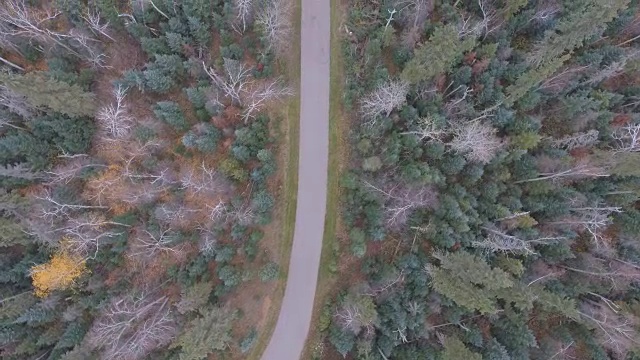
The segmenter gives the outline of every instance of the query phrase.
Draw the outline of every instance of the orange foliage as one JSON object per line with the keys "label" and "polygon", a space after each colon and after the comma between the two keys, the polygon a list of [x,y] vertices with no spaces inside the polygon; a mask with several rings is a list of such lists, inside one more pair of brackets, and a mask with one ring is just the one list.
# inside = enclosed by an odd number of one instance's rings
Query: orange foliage
{"label": "orange foliage", "polygon": [[74,284],[76,279],[87,272],[85,260],[65,252],[60,252],[53,255],[48,263],[33,266],[30,271],[33,285],[35,289],[35,295],[39,297],[46,297],[51,291],[67,289]]}

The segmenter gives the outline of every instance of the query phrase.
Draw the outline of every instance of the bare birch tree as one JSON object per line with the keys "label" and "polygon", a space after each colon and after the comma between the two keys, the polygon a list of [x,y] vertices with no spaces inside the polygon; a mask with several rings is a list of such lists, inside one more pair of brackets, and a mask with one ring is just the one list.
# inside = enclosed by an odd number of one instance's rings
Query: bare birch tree
{"label": "bare birch tree", "polygon": [[41,195],[37,195],[36,199],[40,200],[40,206],[39,213],[42,219],[49,221],[53,221],[59,219],[68,219],[72,211],[85,211],[91,209],[106,209],[106,206],[98,206],[75,204],[71,204],[55,198],[47,188]]}
{"label": "bare birch tree", "polygon": [[446,131],[435,123],[434,119],[431,117],[425,117],[419,119],[415,130],[413,130],[401,133],[401,134],[406,135],[414,135],[421,141],[441,141],[444,136],[446,135]]}
{"label": "bare birch tree", "polygon": [[604,231],[613,223],[612,214],[622,212],[621,207],[614,207],[598,206],[597,203],[594,207],[589,207],[573,208],[569,210],[574,214],[567,219],[548,223],[551,224],[556,224],[573,226],[585,231],[590,235],[593,242],[597,248],[601,248],[605,246]]}
{"label": "bare birch tree", "polygon": [[640,151],[640,124],[627,124],[613,132],[612,136],[617,143],[616,152],[636,152]]}
{"label": "bare birch tree", "polygon": [[551,144],[553,147],[565,149],[570,151],[576,148],[583,147],[589,147],[597,143],[599,134],[598,130],[593,129],[586,132],[577,133],[563,137],[563,138],[553,140]]}
{"label": "bare birch tree", "polygon": [[638,319],[632,314],[622,311],[622,309],[612,301],[598,295],[601,299],[598,301],[587,300],[581,304],[581,308],[578,312],[588,325],[595,327],[596,331],[600,338],[603,345],[607,348],[624,357],[631,348],[636,347],[640,344],[636,328],[638,325]]}
{"label": "bare birch tree", "polygon": [[385,202],[384,209],[387,226],[393,229],[400,230],[407,222],[410,216],[414,210],[422,208],[432,208],[438,203],[437,192],[431,187],[423,185],[413,184],[399,183],[390,178],[377,181],[381,184],[376,186],[370,182],[364,180],[364,185],[370,189],[383,196]]}
{"label": "bare birch tree", "polygon": [[177,239],[176,235],[171,228],[167,228],[160,231],[151,232],[145,229],[140,232],[139,233],[132,247],[131,251],[128,255],[129,257],[138,258],[140,257],[149,259],[160,253],[172,253],[177,254],[180,250],[174,245]]}
{"label": "bare birch tree", "polygon": [[234,104],[240,105],[242,101],[242,95],[246,90],[247,87],[253,82],[250,76],[252,71],[240,61],[227,58],[224,58],[223,72],[221,73],[216,72],[213,68],[208,68],[203,64],[205,71],[213,81],[214,85],[224,93],[224,95],[231,99]]}
{"label": "bare birch tree", "polygon": [[540,173],[538,177],[516,181],[514,184],[547,180],[557,181],[565,179],[576,179],[590,177],[607,177],[611,175],[603,168],[583,163],[584,164],[578,164],[565,170],[560,170],[552,172],[546,172]]}
{"label": "bare birch tree", "polygon": [[108,139],[113,139],[126,137],[129,133],[133,123],[133,119],[129,114],[124,100],[128,89],[119,85],[114,88],[113,94],[115,98],[115,103],[104,107],[98,112],[97,119],[102,130]]}
{"label": "bare birch tree", "polygon": [[251,25],[253,21],[253,14],[254,0],[233,0],[234,11],[236,12],[236,19],[235,17],[236,24],[234,24],[234,29],[242,35],[247,30],[247,26]]}
{"label": "bare birch tree", "polygon": [[258,85],[251,89],[243,102],[244,107],[242,117],[246,124],[250,119],[254,118],[256,113],[260,111],[269,101],[278,100],[288,96],[292,96],[294,94],[293,89],[283,84],[280,79],[275,79]]}
{"label": "bare birch tree", "polygon": [[513,235],[510,235],[500,230],[485,227],[484,229],[488,234],[484,240],[480,241],[472,241],[471,246],[475,248],[482,249],[490,253],[503,253],[519,255],[532,255],[536,253],[532,246],[538,244],[547,244],[566,239],[563,237],[541,237],[529,240],[525,240]]}
{"label": "bare birch tree", "polygon": [[88,335],[89,342],[92,346],[103,349],[103,359],[114,360],[136,360],[142,358],[152,351],[169,343],[173,338],[177,330],[176,325],[170,313],[170,304],[166,297],[155,298],[145,293],[135,296],[129,295],[112,301],[104,310],[102,314],[94,323]]}
{"label": "bare birch tree", "polygon": [[452,128],[453,138],[448,144],[452,150],[461,154],[469,161],[484,163],[488,163],[502,147],[503,143],[496,134],[497,130],[490,125],[477,120],[465,123],[461,122],[456,123]]}
{"label": "bare birch tree", "polygon": [[406,98],[409,88],[408,83],[400,80],[389,80],[378,87],[362,99],[360,105],[360,111],[365,121],[365,125],[370,126],[374,126],[376,123],[379,116],[389,116],[392,111],[400,107],[406,103]]}
{"label": "bare birch tree", "polygon": [[[25,96],[15,92],[6,86],[0,85],[0,104],[6,107],[11,112],[21,116],[26,119],[30,118],[36,110],[35,108],[28,103]],[[0,121],[0,127],[5,126],[9,126],[18,129],[23,129],[16,125],[12,124],[10,119],[1,118]]]}
{"label": "bare birch tree", "polygon": [[208,167],[203,162],[198,170],[192,169],[180,179],[181,188],[189,191],[196,195],[208,194],[213,195],[226,192],[228,189],[228,185],[223,176],[217,173],[215,170]]}
{"label": "bare birch tree", "polygon": [[103,23],[101,21],[101,15],[99,11],[92,11],[87,9],[85,15],[84,13],[81,17],[87,24],[93,33],[97,35],[101,35],[107,38],[112,41],[116,40],[108,34],[109,22]]}
{"label": "bare birch tree", "polygon": [[261,8],[257,10],[256,22],[260,27],[267,43],[269,48],[278,53],[282,53],[287,50],[290,46],[291,35],[292,31],[291,16],[292,5],[290,0],[265,0]]}

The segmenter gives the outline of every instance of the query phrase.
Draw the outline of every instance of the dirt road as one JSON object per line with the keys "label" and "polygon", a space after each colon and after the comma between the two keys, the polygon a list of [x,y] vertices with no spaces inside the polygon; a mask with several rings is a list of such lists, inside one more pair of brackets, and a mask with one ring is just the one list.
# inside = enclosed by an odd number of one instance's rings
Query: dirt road
{"label": "dirt road", "polygon": [[310,326],[322,245],[326,203],[328,152],[330,53],[330,0],[302,0],[301,49],[301,84],[300,89],[301,103],[299,169],[296,221],[287,283],[280,313],[274,332],[265,352],[261,360],[299,360],[301,355]]}

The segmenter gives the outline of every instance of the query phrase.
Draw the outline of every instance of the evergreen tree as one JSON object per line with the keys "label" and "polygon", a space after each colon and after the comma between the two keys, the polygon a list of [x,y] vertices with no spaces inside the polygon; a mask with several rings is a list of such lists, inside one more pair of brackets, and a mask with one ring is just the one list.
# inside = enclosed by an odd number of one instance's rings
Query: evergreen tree
{"label": "evergreen tree", "polygon": [[48,78],[42,74],[37,72],[31,72],[24,75],[19,75],[0,72],[0,83],[4,84],[12,90],[25,96],[27,100],[32,106],[40,108],[46,111],[58,112],[72,117],[85,116],[93,116],[96,108],[93,94],[84,92],[79,86],[69,84]]}
{"label": "evergreen tree", "polygon": [[453,24],[436,28],[429,40],[416,49],[414,57],[406,65],[402,73],[402,78],[411,83],[417,83],[422,81],[429,80],[438,75],[448,71],[453,68],[462,57],[464,53],[470,51],[475,45],[475,39],[471,38],[465,38],[461,39],[457,29]]}

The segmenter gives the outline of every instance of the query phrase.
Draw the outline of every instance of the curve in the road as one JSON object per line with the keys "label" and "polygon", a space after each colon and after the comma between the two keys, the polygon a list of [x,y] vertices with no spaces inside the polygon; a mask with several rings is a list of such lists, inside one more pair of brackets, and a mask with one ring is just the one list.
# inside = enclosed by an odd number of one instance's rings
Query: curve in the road
{"label": "curve in the road", "polygon": [[299,360],[303,350],[311,322],[322,245],[326,205],[327,187],[329,120],[330,36],[330,0],[302,0],[301,45],[301,76],[300,93],[301,101],[300,122],[298,191],[295,228],[286,288],[276,327],[265,352],[261,360]]}

